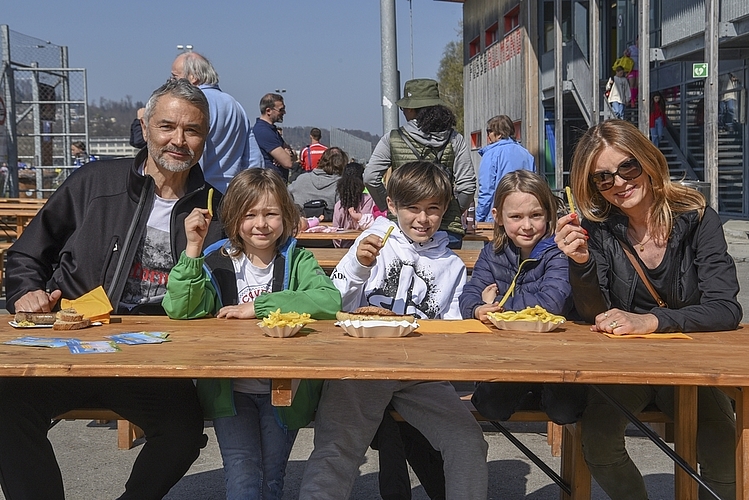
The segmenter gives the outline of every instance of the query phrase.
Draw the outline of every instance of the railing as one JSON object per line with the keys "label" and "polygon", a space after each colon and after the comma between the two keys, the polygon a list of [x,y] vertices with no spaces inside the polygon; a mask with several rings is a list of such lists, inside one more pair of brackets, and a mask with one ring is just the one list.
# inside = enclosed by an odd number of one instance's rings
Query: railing
{"label": "railing", "polygon": [[572,94],[580,109],[588,125],[591,125],[592,79],[588,61],[576,40],[573,39],[567,43],[564,52],[565,60],[568,66],[567,71],[568,79],[572,84]]}

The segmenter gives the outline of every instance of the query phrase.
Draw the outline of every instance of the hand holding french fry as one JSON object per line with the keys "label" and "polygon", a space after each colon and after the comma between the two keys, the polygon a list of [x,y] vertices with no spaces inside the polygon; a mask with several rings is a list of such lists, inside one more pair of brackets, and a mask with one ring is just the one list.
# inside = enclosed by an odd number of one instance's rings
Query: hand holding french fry
{"label": "hand holding french fry", "polygon": [[559,218],[557,222],[554,240],[561,251],[569,258],[580,264],[587,262],[590,257],[587,242],[589,238],[587,231],[580,225],[580,221],[578,213],[572,213]]}
{"label": "hand holding french fry", "polygon": [[211,216],[209,210],[196,207],[185,219],[184,223],[187,240],[187,244],[185,250],[187,256],[193,258],[198,258],[202,253],[203,243],[207,235],[211,220]]}
{"label": "hand holding french fry", "polygon": [[502,306],[495,302],[484,304],[479,306],[474,309],[474,318],[486,324],[492,324],[488,316],[489,313],[500,313],[504,310]]}
{"label": "hand holding french fry", "polygon": [[374,234],[370,234],[362,239],[357,246],[356,253],[357,260],[364,266],[369,267],[374,263],[382,247],[382,238]]}

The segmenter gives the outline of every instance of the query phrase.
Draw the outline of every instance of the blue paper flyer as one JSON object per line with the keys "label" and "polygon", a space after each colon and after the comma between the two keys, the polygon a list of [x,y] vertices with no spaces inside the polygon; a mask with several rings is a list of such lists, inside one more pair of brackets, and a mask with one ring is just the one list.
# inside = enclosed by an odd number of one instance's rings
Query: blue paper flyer
{"label": "blue paper flyer", "polygon": [[66,343],[71,353],[76,354],[107,353],[116,352],[120,350],[114,342],[110,341],[80,341],[75,339]]}
{"label": "blue paper flyer", "polygon": [[4,344],[12,345],[27,346],[50,347],[50,348],[65,347],[69,341],[78,341],[77,339],[67,338],[50,338],[46,337],[24,336],[26,337],[21,337],[4,342]]}
{"label": "blue paper flyer", "polygon": [[128,332],[112,335],[107,337],[116,343],[121,344],[135,345],[140,344],[156,344],[170,341],[168,338],[168,333],[164,332],[147,332],[144,331],[140,332]]}

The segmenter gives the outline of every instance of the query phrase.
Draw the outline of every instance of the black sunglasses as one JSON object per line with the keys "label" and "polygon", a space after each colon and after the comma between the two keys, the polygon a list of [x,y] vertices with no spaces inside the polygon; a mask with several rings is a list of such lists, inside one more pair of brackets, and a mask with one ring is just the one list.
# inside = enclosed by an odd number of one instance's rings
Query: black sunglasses
{"label": "black sunglasses", "polygon": [[608,171],[597,172],[589,176],[599,191],[605,191],[610,189],[614,186],[615,180],[615,176],[618,176],[624,180],[634,180],[642,174],[642,168],[639,162],[634,157],[621,163],[614,172],[606,172]]}

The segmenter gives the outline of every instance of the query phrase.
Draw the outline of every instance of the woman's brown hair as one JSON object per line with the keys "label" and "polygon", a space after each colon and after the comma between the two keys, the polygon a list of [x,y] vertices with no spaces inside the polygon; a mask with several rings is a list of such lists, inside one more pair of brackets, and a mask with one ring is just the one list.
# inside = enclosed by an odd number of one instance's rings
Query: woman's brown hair
{"label": "woman's brown hair", "polygon": [[706,206],[706,201],[703,195],[696,190],[671,181],[667,162],[660,150],[631,123],[623,120],[608,120],[588,129],[578,142],[575,148],[570,175],[572,190],[579,210],[584,218],[596,222],[604,222],[614,208],[598,191],[590,176],[594,172],[598,158],[604,149],[611,148],[636,160],[642,166],[643,175],[649,176],[654,202],[647,225],[654,230],[663,232],[657,236],[667,240],[673,227],[673,215],[694,210],[698,211],[701,218]]}

